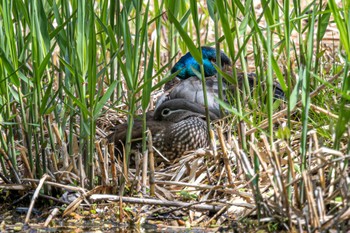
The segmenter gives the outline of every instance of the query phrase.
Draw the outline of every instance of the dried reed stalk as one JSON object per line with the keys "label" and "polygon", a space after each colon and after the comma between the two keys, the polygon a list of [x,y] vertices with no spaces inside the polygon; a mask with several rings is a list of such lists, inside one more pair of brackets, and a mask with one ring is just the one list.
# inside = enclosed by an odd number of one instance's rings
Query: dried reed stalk
{"label": "dried reed stalk", "polygon": [[152,139],[152,135],[150,131],[148,129],[148,143],[149,159],[149,163],[150,173],[149,177],[150,187],[150,196],[155,196],[155,164],[153,148]]}
{"label": "dried reed stalk", "polygon": [[231,166],[229,161],[228,154],[228,153],[224,139],[223,131],[221,127],[218,127],[217,130],[218,136],[222,151],[222,155],[228,180],[230,185],[234,184],[234,183]]}
{"label": "dried reed stalk", "polygon": [[172,206],[182,208],[189,208],[201,211],[212,211],[216,212],[221,210],[221,209],[226,206],[222,204],[216,204],[210,205],[208,204],[190,203],[178,201],[173,201],[161,200],[145,198],[125,197],[115,195],[99,194],[95,194],[90,196],[90,200],[95,201],[118,201],[122,200],[123,202],[139,204],[145,205],[146,204],[153,205],[168,206]]}
{"label": "dried reed stalk", "polygon": [[58,208],[54,208],[51,212],[50,214],[45,221],[44,226],[45,227],[47,227],[54,217],[59,213],[59,209]]}
{"label": "dried reed stalk", "polygon": [[146,151],[143,156],[142,171],[142,193],[145,194],[146,194],[147,186],[147,181],[148,165],[148,153],[150,152]]}
{"label": "dried reed stalk", "polygon": [[314,191],[313,186],[308,173],[309,172],[305,171],[302,174],[302,175],[305,185],[306,192],[306,197],[308,201],[308,211],[310,223],[312,227],[316,229],[320,227],[321,225],[318,213],[316,207],[316,202],[313,193]]}
{"label": "dried reed stalk", "polygon": [[[323,168],[320,168],[318,172],[319,177],[321,186],[324,191],[326,186],[325,181],[324,172],[325,172]],[[315,151],[318,151],[319,149],[319,145],[316,131],[313,131],[311,134],[311,136],[313,140],[315,147]],[[319,153],[316,153],[317,158],[317,162],[320,167],[322,164],[322,160],[319,158],[321,157]]]}
{"label": "dried reed stalk", "polygon": [[22,147],[20,149],[20,153],[21,159],[24,164],[25,174],[26,174],[30,177],[28,178],[34,179],[34,177],[30,167],[28,159],[27,160],[26,148]]}
{"label": "dried reed stalk", "polygon": [[99,159],[99,163],[101,168],[102,184],[106,186],[109,185],[109,181],[107,167],[105,164],[104,158],[100,145],[99,141],[95,141],[95,146],[97,154]]}
{"label": "dried reed stalk", "polygon": [[36,200],[43,185],[46,179],[50,177],[48,174],[44,174],[42,178],[41,178],[39,183],[34,193],[29,207],[28,212],[25,219],[25,224],[28,224],[29,222],[30,217]]}
{"label": "dried reed stalk", "polygon": [[5,151],[1,148],[0,149],[0,154],[2,154],[5,159],[5,160],[9,167],[16,180],[16,183],[21,183],[20,177],[18,173],[14,167],[11,161]]}
{"label": "dried reed stalk", "polygon": [[114,143],[109,143],[108,146],[108,150],[110,155],[111,165],[112,184],[113,189],[113,193],[116,193],[117,191],[118,180],[117,176],[116,161],[114,146]]}

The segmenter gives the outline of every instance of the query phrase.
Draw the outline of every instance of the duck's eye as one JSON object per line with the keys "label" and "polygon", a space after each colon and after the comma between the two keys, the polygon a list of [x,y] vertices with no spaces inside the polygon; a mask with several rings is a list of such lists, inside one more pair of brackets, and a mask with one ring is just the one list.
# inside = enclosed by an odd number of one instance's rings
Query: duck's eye
{"label": "duck's eye", "polygon": [[170,113],[170,109],[166,108],[162,110],[162,116],[168,116]]}

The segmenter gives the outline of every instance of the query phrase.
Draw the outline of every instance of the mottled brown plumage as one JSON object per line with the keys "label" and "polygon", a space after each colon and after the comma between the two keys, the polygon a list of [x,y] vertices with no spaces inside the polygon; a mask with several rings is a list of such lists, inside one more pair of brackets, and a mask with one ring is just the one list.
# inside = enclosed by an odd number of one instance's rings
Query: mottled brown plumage
{"label": "mottled brown plumage", "polygon": [[[153,146],[165,157],[170,161],[183,154],[184,152],[208,146],[209,142],[207,132],[207,125],[205,119],[205,111],[204,107],[184,99],[175,99],[167,101],[159,106],[154,113],[153,119],[147,121],[147,127],[151,131],[153,139]],[[126,139],[127,124],[122,124],[115,127],[115,132],[108,136],[109,141],[114,142],[116,146],[118,153],[122,154],[123,145]],[[142,122],[138,120],[135,120],[132,133],[132,139],[140,139],[133,142],[132,147],[135,148],[139,147],[142,135]],[[211,113],[211,119],[215,119],[218,117]],[[157,161],[161,160],[161,156],[157,156]]]}

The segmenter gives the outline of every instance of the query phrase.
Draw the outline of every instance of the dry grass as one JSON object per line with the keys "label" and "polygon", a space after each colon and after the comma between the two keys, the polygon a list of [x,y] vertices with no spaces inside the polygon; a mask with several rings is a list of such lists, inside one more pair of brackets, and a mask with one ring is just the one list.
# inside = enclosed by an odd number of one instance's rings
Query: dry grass
{"label": "dry grass", "polygon": [[[52,180],[43,182],[50,191],[57,189],[73,190],[81,195],[64,210],[64,215],[69,216],[79,208],[93,210],[97,209],[94,204],[82,202],[91,200],[120,222],[132,222],[136,224],[149,223],[163,229],[169,226],[180,231],[186,227],[201,230],[251,230],[262,229],[272,231],[286,230],[293,231],[326,231],[331,229],[344,230],[350,227],[349,222],[350,215],[348,199],[349,185],[348,151],[350,130],[348,126],[338,151],[334,149],[334,126],[339,118],[340,94],[336,91],[342,84],[342,72],[336,72],[336,67],[344,67],[344,62],[339,58],[340,43],[338,30],[332,19],[320,44],[320,68],[319,75],[325,83],[312,90],[307,139],[306,169],[302,169],[303,164],[301,151],[303,106],[300,97],[290,116],[287,116],[287,107],[280,105],[273,114],[274,140],[272,145],[267,137],[268,122],[266,113],[261,109],[252,109],[247,100],[243,105],[245,116],[250,121],[245,121],[233,115],[212,124],[216,142],[216,149],[200,148],[176,159],[169,164],[156,164],[147,157],[157,156],[156,152],[143,155],[135,153],[135,167],[126,167],[123,161],[115,157],[113,145],[107,143],[105,136],[112,132],[115,125],[127,122],[128,100],[125,95],[118,107],[108,100],[102,110],[103,114],[96,120],[96,132],[94,145],[93,174],[98,186],[90,191],[86,191],[86,174],[79,169],[82,157],[82,150],[79,132],[81,125],[76,123],[61,133],[52,113],[46,117],[52,121],[43,130],[47,141],[51,129],[59,157],[54,157],[54,152],[48,153],[48,172]],[[6,165],[0,168],[1,175],[4,167],[15,177],[16,182],[6,182],[6,177],[1,177],[4,182],[0,182],[1,194],[9,190],[20,193],[37,190],[39,179],[34,179],[36,170],[31,170],[28,159],[28,149],[22,141],[16,141],[15,149],[22,157],[17,157],[18,169],[14,168],[6,151],[0,147],[0,154],[5,160]],[[290,39],[295,48],[291,53],[291,74],[294,86],[298,79],[300,34],[295,32]],[[170,61],[169,36],[169,27],[161,26],[162,35],[159,67],[163,67]],[[203,45],[215,42],[214,27],[206,13],[200,33]],[[251,38],[247,45],[244,59],[247,63],[247,72],[256,72],[254,43]],[[155,40],[155,24],[150,24],[147,33],[149,37],[149,48]],[[287,66],[286,53],[279,53],[278,64],[283,72]],[[162,91],[157,90],[151,93],[150,110]],[[59,49],[55,49],[52,63],[59,67]],[[104,80],[95,88],[107,90],[108,81]],[[185,52],[185,44],[180,42],[178,58]],[[277,50],[280,38],[276,31],[273,36]],[[238,59],[234,65],[238,70],[242,70],[242,60]],[[149,61],[141,61],[140,78],[143,74],[145,65]],[[255,4],[255,12],[259,15],[262,11],[261,5]],[[102,60],[104,51],[97,51],[97,57]],[[53,89],[59,88],[58,77],[54,82]],[[262,55],[263,66],[267,67],[266,56]],[[76,122],[80,122],[81,115],[72,117]],[[242,148],[243,137],[248,143],[246,148]],[[123,90],[128,89],[124,79],[122,84]],[[106,193],[120,196],[97,196]],[[167,22],[167,15],[163,13],[162,20]],[[227,52],[227,44],[223,43],[223,49]],[[308,20],[304,19],[302,23],[307,26]],[[104,70],[104,66],[99,66],[98,71]],[[17,114],[17,123],[22,121]],[[136,109],[135,113],[141,113],[141,109]],[[263,20],[259,25],[266,27]],[[291,124],[289,129],[287,125],[289,119]],[[34,197],[30,203],[37,202]],[[153,85],[160,81],[154,80]],[[107,53],[107,59],[112,55]],[[164,77],[168,69],[163,72]]]}

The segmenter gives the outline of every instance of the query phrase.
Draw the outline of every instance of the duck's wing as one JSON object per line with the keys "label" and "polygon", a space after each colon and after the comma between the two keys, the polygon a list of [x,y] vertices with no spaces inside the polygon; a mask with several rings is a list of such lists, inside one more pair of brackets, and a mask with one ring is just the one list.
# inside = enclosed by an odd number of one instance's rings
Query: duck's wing
{"label": "duck's wing", "polygon": [[[168,92],[164,93],[157,102],[157,106],[166,101],[172,99],[185,99],[194,103],[204,106],[204,94],[202,85],[202,81],[196,77],[190,77],[189,79],[183,80],[174,87]],[[208,107],[211,112],[219,117],[220,113],[218,106],[218,104],[215,99],[218,95],[218,84],[216,80],[216,76],[206,78],[207,97],[208,103]]]}

